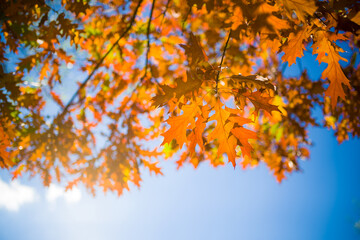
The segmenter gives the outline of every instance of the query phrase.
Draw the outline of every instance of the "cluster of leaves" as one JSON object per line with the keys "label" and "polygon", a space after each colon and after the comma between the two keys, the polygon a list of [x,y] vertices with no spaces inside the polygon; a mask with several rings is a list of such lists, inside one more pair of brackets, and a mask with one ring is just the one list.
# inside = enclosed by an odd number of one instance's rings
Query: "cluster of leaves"
{"label": "cluster of leaves", "polygon": [[[360,5],[357,1],[259,0],[189,0],[185,1],[173,0],[104,0],[93,2],[82,0],[55,2],[22,0],[18,1],[7,0],[0,7],[0,62],[5,63],[0,66],[0,168],[11,168],[14,178],[25,172],[42,176],[45,186],[55,179],[66,182],[68,188],[81,182],[95,194],[95,186],[120,193],[129,187],[129,183],[139,186],[141,179],[139,165],[156,174],[162,174],[157,160],[171,157],[176,159],[178,168],[189,161],[196,168],[200,162],[209,161],[213,166],[224,165],[226,158],[235,167],[238,163],[244,168],[264,162],[280,182],[289,173],[299,169],[299,159],[309,157],[307,127],[311,125],[333,127],[340,143],[350,135],[360,136],[359,98],[360,90],[359,53]],[[284,78],[280,60],[290,65],[300,63],[305,51],[316,56],[316,60],[326,66],[319,80],[310,80],[306,71],[302,69],[300,78]],[[339,62],[346,59],[340,55],[343,51],[340,46],[346,46],[352,54],[350,64],[343,70]],[[324,120],[317,122],[312,111],[318,106],[323,109]],[[74,76],[70,79],[64,79],[62,72],[74,66]],[[67,95],[60,90],[63,84],[77,88]],[[81,72],[88,76],[76,85],[74,79]],[[163,138],[162,147],[153,149],[158,140]]]}

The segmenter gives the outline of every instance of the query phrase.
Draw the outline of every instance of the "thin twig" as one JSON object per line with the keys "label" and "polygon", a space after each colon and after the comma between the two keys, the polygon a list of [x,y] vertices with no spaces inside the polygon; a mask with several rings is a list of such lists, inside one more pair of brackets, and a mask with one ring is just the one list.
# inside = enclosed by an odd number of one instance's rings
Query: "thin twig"
{"label": "thin twig", "polygon": [[315,11],[314,15],[317,19],[321,21],[325,26],[327,26],[326,22],[323,21],[320,15],[319,17],[318,15]]}
{"label": "thin twig", "polygon": [[185,23],[187,19],[191,12],[191,7],[190,7],[185,17],[182,21],[182,32],[186,31],[185,30]]}
{"label": "thin twig", "polygon": [[148,22],[147,29],[147,49],[145,63],[145,72],[143,78],[145,78],[147,74],[149,62],[150,43],[150,30],[152,18],[153,13],[155,5],[156,0],[153,0],[151,9]]}
{"label": "thin twig", "polygon": [[159,26],[159,30],[160,29],[162,25],[166,15],[167,9],[168,11],[169,4],[171,0],[168,0],[166,6],[165,5],[165,10],[163,11],[162,16],[163,16]]}
{"label": "thin twig", "polygon": [[168,0],[166,5],[164,11],[157,16],[152,19],[156,19],[162,16],[164,17],[167,11],[169,4],[171,0]]}
{"label": "thin twig", "polygon": [[225,55],[228,44],[230,39],[231,33],[231,28],[228,35],[228,36],[223,52],[221,60],[219,67],[219,70],[217,74],[216,81],[216,85],[215,92],[217,95],[218,91],[219,75],[220,75],[221,69]]}

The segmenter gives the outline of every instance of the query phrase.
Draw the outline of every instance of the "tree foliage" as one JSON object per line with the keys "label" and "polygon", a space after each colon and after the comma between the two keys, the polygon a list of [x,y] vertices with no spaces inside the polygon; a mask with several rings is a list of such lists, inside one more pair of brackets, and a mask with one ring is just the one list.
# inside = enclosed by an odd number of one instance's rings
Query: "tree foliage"
{"label": "tree foliage", "polygon": [[[178,168],[187,162],[196,167],[205,160],[215,167],[230,162],[233,166],[252,167],[264,162],[279,182],[289,173],[299,170],[299,160],[308,158],[310,141],[307,130],[309,126],[333,127],[339,142],[360,135],[360,98],[359,43],[360,5],[358,1],[274,0],[186,0],[137,0],[133,1],[115,0],[86,1],[5,0],[0,7],[0,60],[3,64],[0,68],[0,167],[10,169],[15,178],[25,172],[41,176],[45,186],[54,180],[66,182],[68,189],[81,182],[95,194],[95,186],[121,194],[131,183],[140,186],[141,177],[139,167],[143,166],[152,173],[162,174],[159,160],[170,158],[175,160]],[[299,78],[284,77],[285,67],[298,64],[300,71]],[[301,65],[304,54],[317,60],[319,65],[305,69]],[[310,79],[309,76],[321,68],[321,79]]]}

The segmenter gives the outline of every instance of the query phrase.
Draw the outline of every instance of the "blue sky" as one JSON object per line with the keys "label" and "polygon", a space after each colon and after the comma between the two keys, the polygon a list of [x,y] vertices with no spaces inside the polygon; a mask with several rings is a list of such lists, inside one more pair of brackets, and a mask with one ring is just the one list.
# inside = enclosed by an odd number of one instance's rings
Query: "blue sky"
{"label": "blue sky", "polygon": [[[360,154],[360,140],[352,140],[339,145],[333,136],[332,131],[314,128],[309,131],[314,143],[311,160],[300,163],[303,171],[291,175],[283,183],[278,184],[265,166],[247,170],[235,169],[229,164],[216,169],[206,164],[201,164],[197,170],[188,165],[177,171],[174,163],[169,161],[162,164],[165,176],[149,176],[145,170],[141,189],[134,188],[119,198],[113,194],[99,192],[94,198],[82,188],[80,201],[67,201],[63,195],[51,202],[47,199],[48,191],[42,187],[40,179],[21,178],[20,183],[34,189],[36,196],[32,202],[25,203],[16,211],[10,211],[4,207],[0,208],[0,239],[45,239],[164,239],[360,239],[360,235],[354,227],[355,222],[360,219],[360,210],[356,203],[360,198],[359,186]],[[4,182],[9,183],[9,176],[2,170],[1,177]]]}

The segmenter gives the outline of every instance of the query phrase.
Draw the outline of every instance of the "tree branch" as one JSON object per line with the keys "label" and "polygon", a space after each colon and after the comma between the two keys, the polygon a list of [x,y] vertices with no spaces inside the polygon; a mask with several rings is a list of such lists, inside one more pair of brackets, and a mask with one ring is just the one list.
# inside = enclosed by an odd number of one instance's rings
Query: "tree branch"
{"label": "tree branch", "polygon": [[156,19],[162,16],[163,16],[163,19],[167,11],[169,4],[171,0],[168,0],[166,5],[164,11],[157,16],[153,18]]}
{"label": "tree branch", "polygon": [[[135,19],[137,15],[138,10],[140,7],[143,0],[139,0],[138,5],[137,5],[130,21],[129,25],[112,46],[102,58],[101,58],[92,71],[79,87],[77,91],[73,94],[71,98],[59,116],[59,118],[61,118],[68,112],[69,108],[73,103],[73,102],[77,96],[78,96],[80,91],[85,87],[91,78],[101,65],[104,61],[107,56],[111,53],[114,48],[119,42],[131,29],[135,21]],[[53,127],[53,123],[52,122],[51,128]]]}
{"label": "tree branch", "polygon": [[153,13],[155,5],[156,0],[153,0],[151,9],[148,22],[147,29],[147,49],[145,63],[145,72],[143,78],[145,78],[147,74],[149,62],[150,43],[150,30],[152,18]]}
{"label": "tree branch", "polygon": [[221,69],[225,55],[228,44],[230,39],[231,33],[231,28],[228,35],[228,36],[223,52],[221,60],[219,67],[219,70],[217,74],[216,81],[216,85],[215,92],[217,95],[218,91],[219,75],[220,75]]}
{"label": "tree branch", "polygon": [[166,5],[165,8],[165,9],[162,14],[163,17],[162,18],[159,28],[160,29],[162,25],[165,18],[165,16],[169,6],[169,4],[171,0],[168,0]]}

